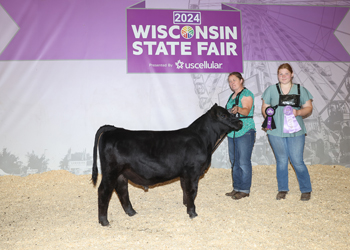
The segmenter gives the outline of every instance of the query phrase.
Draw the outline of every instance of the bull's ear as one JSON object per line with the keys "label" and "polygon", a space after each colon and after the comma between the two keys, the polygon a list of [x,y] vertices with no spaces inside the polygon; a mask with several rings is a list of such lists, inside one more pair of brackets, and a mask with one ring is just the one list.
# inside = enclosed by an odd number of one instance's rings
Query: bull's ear
{"label": "bull's ear", "polygon": [[218,106],[216,102],[211,108],[211,110],[215,111],[217,108]]}
{"label": "bull's ear", "polygon": [[216,102],[210,109],[211,110],[215,110],[218,105],[217,104]]}
{"label": "bull's ear", "polygon": [[215,104],[207,111],[211,116],[215,116],[216,112],[216,106],[218,105]]}

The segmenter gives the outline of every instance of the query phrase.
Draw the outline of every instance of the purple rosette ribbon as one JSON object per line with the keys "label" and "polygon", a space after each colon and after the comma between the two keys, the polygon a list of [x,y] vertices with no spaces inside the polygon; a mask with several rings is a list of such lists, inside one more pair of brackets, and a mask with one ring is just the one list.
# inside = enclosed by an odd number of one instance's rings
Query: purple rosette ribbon
{"label": "purple rosette ribbon", "polygon": [[274,129],[276,128],[275,123],[273,117],[275,113],[275,108],[270,106],[266,108],[265,113],[266,113],[266,117],[262,125],[263,128],[270,129]]}
{"label": "purple rosette ribbon", "polygon": [[293,113],[293,109],[292,107],[288,105],[289,106],[285,106],[283,110],[284,114],[284,122],[283,133],[293,133],[297,132],[301,130],[301,128],[296,118]]}

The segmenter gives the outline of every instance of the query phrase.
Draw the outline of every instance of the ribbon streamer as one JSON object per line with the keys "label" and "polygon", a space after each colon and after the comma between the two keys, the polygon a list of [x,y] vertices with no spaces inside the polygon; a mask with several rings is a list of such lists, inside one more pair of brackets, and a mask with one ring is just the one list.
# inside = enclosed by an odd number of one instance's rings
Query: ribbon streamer
{"label": "ribbon streamer", "polygon": [[284,122],[283,133],[293,133],[297,132],[301,130],[301,128],[293,113],[293,109],[292,107],[288,105],[289,106],[285,106],[283,110],[284,114]]}

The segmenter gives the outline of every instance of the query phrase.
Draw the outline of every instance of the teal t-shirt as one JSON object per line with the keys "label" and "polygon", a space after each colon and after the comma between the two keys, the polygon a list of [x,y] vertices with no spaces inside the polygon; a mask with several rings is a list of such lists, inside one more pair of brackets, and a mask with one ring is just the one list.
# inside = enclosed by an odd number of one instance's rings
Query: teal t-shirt
{"label": "teal t-shirt", "polygon": [[[228,137],[235,138],[242,136],[248,131],[251,129],[257,130],[255,128],[255,123],[253,119],[254,118],[244,118],[240,120],[243,122],[243,126],[241,130],[235,132],[233,131],[228,134]],[[251,91],[247,89],[243,89],[243,90],[239,96],[238,105],[238,106],[242,108],[242,104],[241,102],[242,98],[246,96],[246,97],[250,96],[253,100],[253,104],[248,116],[253,116],[254,112],[254,95]],[[230,98],[227,103],[226,106],[227,109],[231,109],[236,102],[237,97],[237,95],[235,99]]]}
{"label": "teal t-shirt", "polygon": [[[297,116],[296,118],[301,128],[301,130],[297,132],[293,133],[283,133],[284,118],[284,114],[283,112],[284,106],[278,106],[275,111],[273,118],[275,122],[276,128],[272,130],[268,130],[267,133],[274,136],[285,137],[294,137],[306,134],[306,128],[302,116]],[[279,94],[275,83],[266,89],[263,94],[262,98],[266,104],[273,106],[278,105],[279,101]],[[309,91],[305,87],[300,86],[300,105],[304,104],[309,100],[314,98]],[[293,84],[289,94],[298,94],[298,89],[296,84]],[[293,107],[293,109],[299,110],[301,107]]]}

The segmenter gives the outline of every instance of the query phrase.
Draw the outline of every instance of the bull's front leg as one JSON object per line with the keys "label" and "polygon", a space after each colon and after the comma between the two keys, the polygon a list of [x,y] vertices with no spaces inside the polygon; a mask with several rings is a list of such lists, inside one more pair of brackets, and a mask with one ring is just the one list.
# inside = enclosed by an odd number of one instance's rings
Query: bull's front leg
{"label": "bull's front leg", "polygon": [[183,191],[183,203],[186,207],[187,205],[187,200],[186,189],[185,180],[182,176],[180,179],[180,181],[181,187]]}
{"label": "bull's front leg", "polygon": [[128,180],[122,175],[120,175],[117,180],[116,191],[122,206],[126,214],[127,214],[130,216],[132,216],[136,214],[136,212],[133,208],[129,198],[128,185]]}
{"label": "bull's front leg", "polygon": [[191,219],[196,217],[197,215],[195,207],[194,201],[196,197],[198,188],[198,184],[199,178],[194,178],[194,179],[186,177],[185,177],[182,182],[180,178],[180,180],[182,184],[180,185],[184,185],[184,195],[183,200],[184,198],[184,204],[187,205],[187,212],[189,215],[189,216]]}

